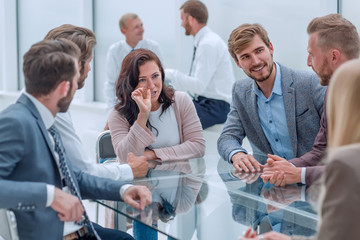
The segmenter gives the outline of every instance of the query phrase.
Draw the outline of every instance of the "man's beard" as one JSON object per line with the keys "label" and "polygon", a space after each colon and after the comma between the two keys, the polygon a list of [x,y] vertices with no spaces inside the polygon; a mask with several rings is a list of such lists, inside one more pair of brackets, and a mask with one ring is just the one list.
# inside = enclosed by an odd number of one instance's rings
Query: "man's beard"
{"label": "man's beard", "polygon": [[58,101],[57,105],[59,109],[59,112],[66,112],[68,109],[73,98],[73,96],[71,94],[71,88],[70,88],[68,93],[67,96],[63,98]]}
{"label": "man's beard", "polygon": [[[263,82],[268,79],[271,75],[273,71],[275,63],[272,61],[271,65],[269,67],[269,73],[264,77],[259,78],[255,78],[253,74],[248,74],[248,76],[257,82]],[[252,67],[255,68],[257,67]],[[251,70],[250,71],[251,73]]]}
{"label": "man's beard", "polygon": [[324,57],[324,59],[323,63],[320,68],[319,72],[315,71],[313,67],[313,69],[317,74],[320,79],[320,84],[323,86],[328,86],[330,81],[330,79],[333,73],[329,68],[328,66],[329,66],[328,60]]}
{"label": "man's beard", "polygon": [[84,71],[84,66],[80,72],[80,77],[78,81],[78,89],[80,89],[84,87],[85,83],[85,79],[87,78],[87,73],[85,76]]}
{"label": "man's beard", "polygon": [[188,21],[185,23],[184,29],[185,27],[185,35],[187,36],[191,35],[191,27]]}

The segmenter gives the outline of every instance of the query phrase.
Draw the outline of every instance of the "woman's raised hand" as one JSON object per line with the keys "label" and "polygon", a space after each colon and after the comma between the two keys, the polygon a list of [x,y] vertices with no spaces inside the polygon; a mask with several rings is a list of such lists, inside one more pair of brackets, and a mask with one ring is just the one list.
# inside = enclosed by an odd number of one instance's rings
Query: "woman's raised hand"
{"label": "woman's raised hand", "polygon": [[151,94],[150,89],[141,88],[137,88],[131,93],[131,97],[136,103],[139,109],[139,114],[137,120],[138,124],[142,126],[145,130],[146,126],[146,123],[148,119],[151,109]]}

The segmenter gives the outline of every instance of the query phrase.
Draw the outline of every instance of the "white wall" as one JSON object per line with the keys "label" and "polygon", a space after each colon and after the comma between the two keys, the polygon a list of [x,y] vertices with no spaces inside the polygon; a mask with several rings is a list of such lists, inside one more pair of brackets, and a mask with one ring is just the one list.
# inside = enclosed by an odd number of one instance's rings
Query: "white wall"
{"label": "white wall", "polygon": [[341,11],[342,15],[354,24],[357,28],[358,32],[360,31],[360,18],[359,14],[360,6],[360,1],[356,0],[342,0],[341,3]]}

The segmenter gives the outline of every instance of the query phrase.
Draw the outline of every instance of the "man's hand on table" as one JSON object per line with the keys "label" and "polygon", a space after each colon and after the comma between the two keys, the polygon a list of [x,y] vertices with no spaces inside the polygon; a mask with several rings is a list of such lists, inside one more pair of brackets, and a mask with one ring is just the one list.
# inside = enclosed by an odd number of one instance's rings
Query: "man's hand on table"
{"label": "man's hand on table", "polygon": [[240,172],[244,171],[244,172],[248,173],[253,172],[251,173],[260,172],[263,167],[251,154],[247,154],[243,152],[236,152],[231,158],[234,168]]}
{"label": "man's hand on table", "polygon": [[265,165],[263,170],[263,174],[261,177],[266,184],[268,182],[275,185],[276,186],[284,186],[287,184],[292,184],[296,183],[301,182],[301,168],[298,168],[293,165],[285,159],[275,155],[268,154],[267,164]]}

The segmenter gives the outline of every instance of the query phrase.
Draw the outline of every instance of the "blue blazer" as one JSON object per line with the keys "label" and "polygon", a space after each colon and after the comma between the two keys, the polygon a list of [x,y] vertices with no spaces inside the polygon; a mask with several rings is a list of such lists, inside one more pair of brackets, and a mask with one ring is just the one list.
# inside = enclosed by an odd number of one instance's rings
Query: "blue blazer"
{"label": "blue blazer", "polygon": [[[280,64],[282,90],[288,130],[291,141],[294,156],[299,157],[311,150],[315,138],[319,130],[325,92],[326,88],[321,86],[317,77],[313,72],[294,70]],[[222,132],[217,143],[219,155],[227,161],[228,161],[230,153],[234,150],[241,150],[247,152],[241,147],[243,139],[247,136],[252,146],[254,153],[262,154],[273,153],[270,145],[261,127],[257,108],[256,95],[253,91],[254,79],[248,78],[234,83],[232,94],[232,101],[230,110]]]}
{"label": "blue blazer", "polygon": [[[55,161],[53,149],[50,141],[48,132],[39,114],[34,105],[27,96],[23,94],[16,103],[10,106],[0,113],[0,208],[4,208],[13,210],[17,220],[20,239],[62,239],[64,223],[60,221],[55,211],[50,207],[46,207],[47,193],[46,184],[51,184],[61,189],[61,180],[58,168]],[[83,199],[92,198],[114,200],[121,200],[119,189],[125,182],[114,181],[93,176],[72,168],[68,160],[69,167],[74,179],[80,190]]]}

